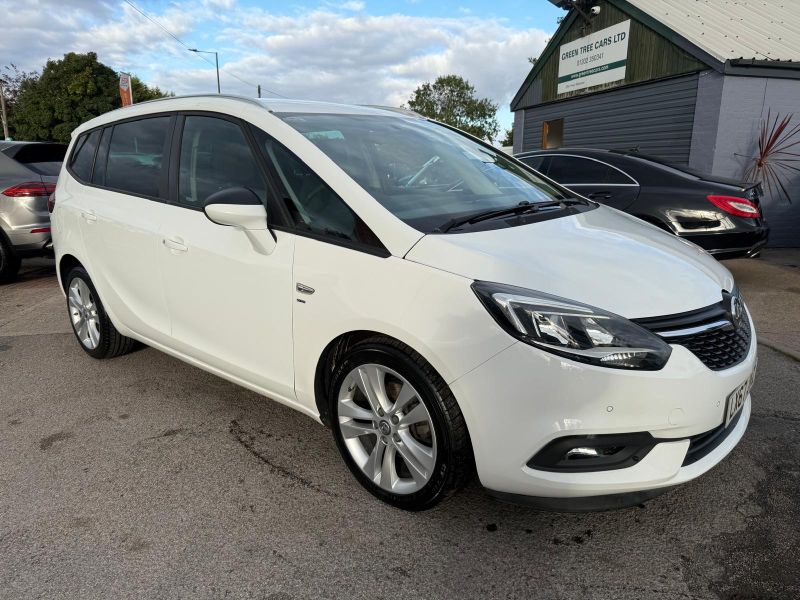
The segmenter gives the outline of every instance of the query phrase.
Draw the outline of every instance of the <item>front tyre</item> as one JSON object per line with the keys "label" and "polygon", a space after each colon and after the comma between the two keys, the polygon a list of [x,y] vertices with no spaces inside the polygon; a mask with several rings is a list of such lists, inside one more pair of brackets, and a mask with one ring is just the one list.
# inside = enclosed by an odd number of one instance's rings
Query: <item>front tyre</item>
{"label": "front tyre", "polygon": [[471,444],[463,416],[450,390],[438,374],[419,354],[390,338],[373,338],[355,345],[336,367],[328,395],[334,436],[341,454],[350,470],[363,486],[381,500],[399,508],[416,511],[430,508],[464,485],[472,474],[474,467]]}
{"label": "front tyre", "polygon": [[71,324],[76,337],[84,351],[91,356],[98,359],[110,358],[128,353],[133,349],[135,341],[120,334],[113,325],[104,309],[96,290],[87,272],[81,267],[75,267],[68,274],[66,279],[67,305]]}

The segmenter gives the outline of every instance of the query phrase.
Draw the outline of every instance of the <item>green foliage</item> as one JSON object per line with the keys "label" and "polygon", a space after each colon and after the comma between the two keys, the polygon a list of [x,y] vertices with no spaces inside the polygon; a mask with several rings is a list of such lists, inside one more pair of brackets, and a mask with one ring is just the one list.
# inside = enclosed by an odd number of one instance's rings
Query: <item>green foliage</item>
{"label": "green foliage", "polygon": [[[18,139],[68,142],[72,131],[85,121],[121,106],[118,84],[119,76],[113,69],[99,62],[95,53],[91,52],[85,54],[69,53],[59,60],[48,60],[40,76],[24,77],[18,86],[16,96],[13,102],[13,119],[9,119],[15,131],[13,136]],[[138,102],[173,94],[162,92],[158,87],[150,88],[136,77],[132,77],[134,102]]]}
{"label": "green foliage", "polygon": [[25,81],[39,78],[39,73],[32,71],[28,72],[20,70],[16,65],[12,63],[3,67],[0,71],[0,82],[2,83],[9,129],[9,135],[15,139],[14,116],[14,110],[21,86]]}
{"label": "green foliage", "polygon": [[513,141],[514,135],[513,126],[505,131],[504,137],[500,144],[502,146],[513,146]]}
{"label": "green foliage", "polygon": [[120,103],[117,92],[117,75],[113,70],[99,62],[95,53],[80,54],[68,53],[60,60],[48,60],[39,79],[27,79],[21,84],[15,108],[15,130],[19,139],[69,141],[71,131],[87,120],[118,107]]}
{"label": "green foliage", "polygon": [[499,125],[495,116],[499,107],[488,98],[476,99],[475,88],[467,80],[457,75],[439,76],[433,83],[426,82],[415,90],[408,102],[408,108],[429,118],[437,120],[462,130],[482,139],[492,142],[499,132]]}

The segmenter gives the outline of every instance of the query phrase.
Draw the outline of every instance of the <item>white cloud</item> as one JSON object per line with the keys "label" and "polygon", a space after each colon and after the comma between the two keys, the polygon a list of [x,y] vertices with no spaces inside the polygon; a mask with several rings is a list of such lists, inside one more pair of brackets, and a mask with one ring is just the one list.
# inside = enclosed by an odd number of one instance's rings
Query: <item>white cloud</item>
{"label": "white cloud", "polygon": [[[150,8],[146,12],[188,44],[220,51],[222,91],[255,95],[255,83],[286,96],[359,103],[400,105],[420,83],[451,73],[462,75],[475,85],[478,95],[491,97],[504,111],[504,126],[509,122],[507,107],[530,67],[526,57],[539,55],[549,34],[539,29],[519,29],[500,19],[481,19],[464,13],[455,19],[399,15],[367,15],[364,1],[329,2],[325,0],[315,9],[295,9],[291,14],[277,14],[266,9],[242,7],[233,0],[205,0],[201,4],[174,2],[160,12]],[[143,75],[147,81],[180,94],[215,90],[216,84],[213,66],[204,63],[123,2],[93,2],[86,0],[63,1],[37,0],[20,7],[12,0],[0,0],[0,13],[12,15],[0,41],[0,54],[24,68],[39,68],[49,56],[56,58],[69,51],[96,51],[102,62]],[[247,86],[232,75],[254,84]],[[47,28],[41,28],[46,16]]]}
{"label": "white cloud", "polygon": [[344,10],[355,11],[362,11],[365,7],[365,2],[359,1],[350,1],[342,3],[338,6]]}

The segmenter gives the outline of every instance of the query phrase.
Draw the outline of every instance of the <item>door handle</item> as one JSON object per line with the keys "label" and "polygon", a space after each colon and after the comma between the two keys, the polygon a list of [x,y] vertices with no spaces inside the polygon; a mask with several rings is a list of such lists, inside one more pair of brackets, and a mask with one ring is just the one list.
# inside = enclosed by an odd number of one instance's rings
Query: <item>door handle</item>
{"label": "door handle", "polygon": [[93,223],[97,221],[97,217],[94,211],[90,210],[88,211],[82,211],[81,214],[82,218],[88,223]]}
{"label": "door handle", "polygon": [[162,238],[162,244],[169,249],[175,253],[183,253],[188,251],[188,247],[184,244],[182,239],[178,237],[173,238]]}

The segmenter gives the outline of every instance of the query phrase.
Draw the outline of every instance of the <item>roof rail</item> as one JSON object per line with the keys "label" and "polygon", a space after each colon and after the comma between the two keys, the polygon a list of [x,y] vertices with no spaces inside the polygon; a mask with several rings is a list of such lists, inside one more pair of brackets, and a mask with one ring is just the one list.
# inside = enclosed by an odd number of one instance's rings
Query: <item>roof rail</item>
{"label": "roof rail", "polygon": [[247,96],[234,94],[225,94],[199,93],[197,94],[190,94],[175,96],[167,96],[136,103],[140,105],[143,104],[152,103],[175,99],[196,98],[223,98],[243,101],[258,105],[263,107],[264,106],[258,99]]}

